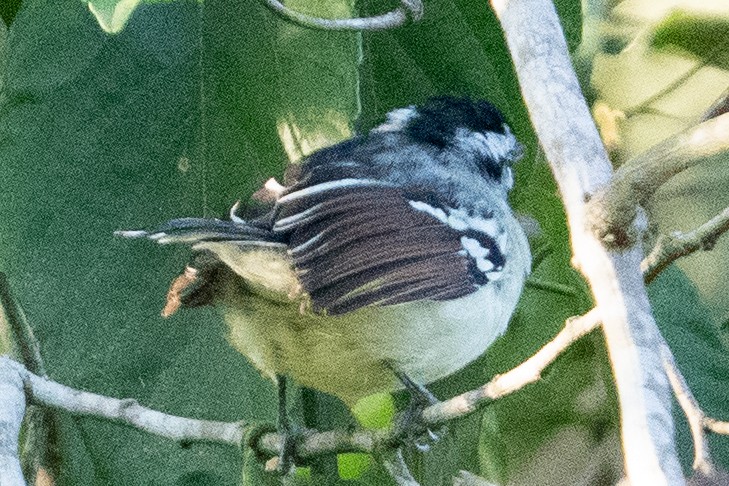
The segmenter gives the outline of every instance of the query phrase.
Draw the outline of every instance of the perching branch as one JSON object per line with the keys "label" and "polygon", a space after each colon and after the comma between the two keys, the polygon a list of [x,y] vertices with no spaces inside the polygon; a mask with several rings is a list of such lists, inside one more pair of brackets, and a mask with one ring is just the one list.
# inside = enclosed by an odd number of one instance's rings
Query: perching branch
{"label": "perching branch", "polygon": [[588,204],[589,221],[594,231],[606,245],[617,248],[627,248],[639,240],[633,222],[638,214],[638,207],[644,205],[662,185],[675,175],[704,161],[708,158],[729,151],[729,112],[699,124],[667,139],[623,165],[616,173],[612,183],[594,195]]}
{"label": "perching branch", "polygon": [[[603,329],[620,405],[621,433],[626,471],[630,484],[683,485],[683,477],[674,442],[670,387],[654,344],[661,336],[653,318],[639,266],[643,254],[638,244],[628,245],[620,252],[608,250],[589,228],[586,201],[610,183],[612,167],[591,117],[573,69],[562,30],[553,3],[545,0],[490,0],[502,25],[531,121],[554,174],[566,209],[575,264],[588,281],[603,322]],[[634,224],[634,217],[627,224]]]}
{"label": "perching branch", "polygon": [[674,232],[669,235],[661,235],[648,256],[643,260],[641,267],[647,284],[653,281],[663,269],[679,258],[690,254],[701,249],[706,250],[712,249],[720,236],[729,230],[729,206],[719,214],[706,223],[692,231],[686,233]]}
{"label": "perching branch", "polygon": [[[170,415],[141,406],[134,399],[118,399],[74,389],[30,372],[22,365],[5,357],[0,356],[0,363],[5,370],[1,374],[6,380],[9,375],[18,377],[28,397],[28,403],[61,409],[78,415],[89,415],[132,426],[150,433],[179,442],[194,441],[209,441],[234,445],[238,445],[242,439],[246,424],[239,422],[230,423],[191,419]],[[0,407],[3,411],[7,406],[2,402]]]}
{"label": "perching branch", "polygon": [[421,0],[401,0],[401,6],[390,12],[377,16],[366,18],[327,19],[310,16],[290,9],[277,0],[263,0],[264,4],[274,12],[285,19],[300,26],[313,29],[333,30],[367,31],[384,30],[393,28],[403,25],[409,18],[416,21],[422,17],[423,7]]}
{"label": "perching branch", "polygon": [[3,485],[13,486],[25,484],[20,461],[18,456],[20,429],[26,409],[26,401],[22,377],[15,373],[12,367],[12,361],[6,358],[0,358],[0,395],[1,399],[0,404],[0,476]]}
{"label": "perching branch", "polygon": [[729,422],[725,421],[722,421],[708,417],[705,417],[704,421],[704,425],[706,429],[714,433],[722,435],[729,435]]}

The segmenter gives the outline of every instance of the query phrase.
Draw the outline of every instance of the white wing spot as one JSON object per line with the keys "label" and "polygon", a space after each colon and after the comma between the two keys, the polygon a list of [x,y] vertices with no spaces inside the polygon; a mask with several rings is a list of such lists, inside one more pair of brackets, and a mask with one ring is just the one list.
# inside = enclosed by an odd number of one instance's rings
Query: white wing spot
{"label": "white wing spot", "polygon": [[443,223],[448,224],[448,217],[445,212],[439,208],[435,208],[424,202],[420,201],[409,201],[409,204],[415,209],[426,213],[436,218]]}
{"label": "white wing spot", "polygon": [[[493,240],[501,254],[505,255],[508,236],[501,228],[495,219],[470,216],[464,210],[448,208],[443,209],[434,207],[422,201],[408,201],[414,209],[427,213],[455,230],[463,232],[470,230],[485,234]],[[463,236],[459,239],[463,249],[458,253],[470,257],[475,261],[477,269],[484,273],[489,281],[499,280],[502,276],[502,266],[498,267],[489,259],[490,249],[485,247],[475,238]]]}
{"label": "white wing spot", "polygon": [[489,249],[482,247],[480,243],[475,239],[464,236],[461,239],[461,244],[471,256],[477,259],[487,257],[490,253]]}

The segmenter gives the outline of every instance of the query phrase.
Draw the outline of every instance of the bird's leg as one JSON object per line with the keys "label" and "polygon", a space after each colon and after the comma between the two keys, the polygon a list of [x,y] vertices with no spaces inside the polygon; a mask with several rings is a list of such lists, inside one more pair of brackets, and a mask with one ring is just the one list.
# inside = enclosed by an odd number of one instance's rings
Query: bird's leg
{"label": "bird's leg", "polygon": [[278,421],[277,426],[279,434],[283,437],[279,459],[278,470],[284,475],[289,474],[294,467],[295,459],[296,434],[292,427],[287,411],[286,386],[286,377],[282,375],[277,375],[278,393]]}
{"label": "bird's leg", "polygon": [[430,449],[430,444],[438,441],[440,436],[422,423],[422,411],[429,406],[440,402],[424,385],[415,382],[404,373],[392,368],[393,372],[396,376],[410,393],[410,401],[408,407],[402,414],[397,421],[396,426],[401,431],[401,435],[409,441],[413,443],[418,450],[425,452]]}

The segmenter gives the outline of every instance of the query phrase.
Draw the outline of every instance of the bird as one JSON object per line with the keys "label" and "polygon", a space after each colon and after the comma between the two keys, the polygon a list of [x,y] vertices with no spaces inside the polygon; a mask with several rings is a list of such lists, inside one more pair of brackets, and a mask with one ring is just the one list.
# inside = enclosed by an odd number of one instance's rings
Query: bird
{"label": "bird", "polygon": [[351,410],[365,396],[405,388],[433,403],[425,385],[458,371],[483,354],[507,328],[532,265],[527,237],[509,204],[508,196],[514,184],[513,165],[525,152],[498,109],[488,101],[460,96],[437,96],[417,105],[394,109],[373,129],[313,153],[288,169],[283,185],[271,178],[256,195],[258,215],[246,217],[237,202],[226,219],[185,217],[169,221],[154,229],[116,232],[127,238],[148,238],[160,244],[189,244],[195,255],[183,274],[172,283],[163,315],[173,314],[179,307],[218,305],[228,326],[228,341],[264,375],[279,384],[279,393],[285,393],[285,378],[340,398]]}

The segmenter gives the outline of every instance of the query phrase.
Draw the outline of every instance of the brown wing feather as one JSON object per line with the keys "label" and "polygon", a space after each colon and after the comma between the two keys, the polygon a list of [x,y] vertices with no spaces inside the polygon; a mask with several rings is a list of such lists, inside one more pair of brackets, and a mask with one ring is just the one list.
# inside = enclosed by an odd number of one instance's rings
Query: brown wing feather
{"label": "brown wing feather", "polygon": [[309,294],[316,310],[338,315],[370,304],[387,305],[425,299],[434,300],[452,299],[469,294],[477,288],[468,267],[468,262],[460,242],[460,233],[430,215],[414,209],[398,188],[370,186],[328,190],[309,195],[284,199],[279,206],[274,231],[288,234],[288,244],[303,287]]}

